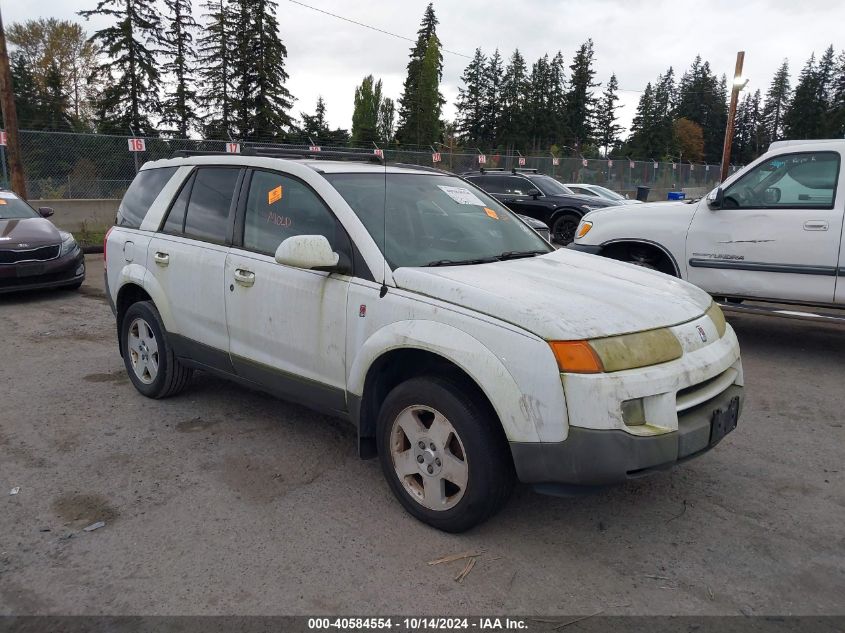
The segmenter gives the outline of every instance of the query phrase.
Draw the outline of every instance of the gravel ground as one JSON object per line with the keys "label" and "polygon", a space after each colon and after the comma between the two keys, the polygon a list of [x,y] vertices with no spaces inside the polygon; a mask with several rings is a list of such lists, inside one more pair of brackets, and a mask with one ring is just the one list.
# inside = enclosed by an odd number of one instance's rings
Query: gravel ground
{"label": "gravel ground", "polygon": [[[845,328],[758,317],[730,317],[743,348],[748,398],[741,424],[715,451],[671,471],[588,496],[567,499],[543,497],[521,486],[501,514],[468,534],[447,536],[406,516],[384,483],[377,462],[358,460],[351,426],[202,374],[182,396],[161,402],[145,399],[131,387],[116,348],[113,318],[102,291],[101,259],[89,255],[89,280],[80,292],[48,292],[0,298],[0,614],[450,614],[473,613],[578,614],[845,614],[845,427]],[[483,553],[463,583],[454,582],[463,562],[429,566],[426,561],[471,549]],[[106,526],[87,533],[82,528],[101,520]]]}

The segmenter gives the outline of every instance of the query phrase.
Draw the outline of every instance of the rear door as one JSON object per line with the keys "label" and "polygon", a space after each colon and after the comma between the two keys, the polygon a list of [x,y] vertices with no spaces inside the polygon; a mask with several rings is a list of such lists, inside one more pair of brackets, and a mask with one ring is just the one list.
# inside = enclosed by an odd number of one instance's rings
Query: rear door
{"label": "rear door", "polygon": [[150,242],[147,268],[168,301],[167,314],[163,314],[177,354],[216,369],[232,371],[227,351],[229,345],[225,314],[224,269],[233,231],[236,196],[244,172],[239,168],[209,166],[198,168],[185,182],[170,208],[160,230]]}
{"label": "rear door", "polygon": [[845,196],[840,153],[833,151],[792,151],[775,155],[760,163],[725,188],[722,208],[711,210],[705,201],[700,202],[690,226],[687,240],[688,280],[715,295],[778,299],[812,303],[831,303],[834,299],[843,222]]}
{"label": "rear door", "polygon": [[345,411],[346,302],[351,276],[296,268],[276,263],[274,253],[284,239],[297,235],[321,235],[326,237],[334,250],[349,262],[353,261],[351,241],[324,201],[304,181],[278,171],[256,170],[249,175],[243,202],[239,210],[235,241],[225,263],[225,297],[231,356],[235,371],[243,377],[263,385],[282,396],[332,411]]}

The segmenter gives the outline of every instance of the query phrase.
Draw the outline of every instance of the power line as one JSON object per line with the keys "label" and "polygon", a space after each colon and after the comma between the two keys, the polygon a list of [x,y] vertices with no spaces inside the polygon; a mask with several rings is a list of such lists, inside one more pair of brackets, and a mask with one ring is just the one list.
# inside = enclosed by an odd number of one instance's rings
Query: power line
{"label": "power line", "polygon": [[[317,8],[296,0],[289,0],[289,2],[335,18],[349,23],[400,39],[414,43],[416,43],[416,40],[364,23],[321,9]],[[471,56],[444,48],[441,48],[442,51],[465,58],[471,59]]]}

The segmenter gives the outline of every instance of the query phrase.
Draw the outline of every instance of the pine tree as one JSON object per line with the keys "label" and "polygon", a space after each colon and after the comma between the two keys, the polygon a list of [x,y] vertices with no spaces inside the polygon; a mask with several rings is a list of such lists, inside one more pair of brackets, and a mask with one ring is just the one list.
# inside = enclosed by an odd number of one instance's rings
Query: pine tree
{"label": "pine tree", "polygon": [[162,70],[171,78],[172,86],[162,100],[162,124],[175,126],[175,131],[181,139],[187,137],[197,117],[195,108],[196,94],[193,73],[195,61],[195,52],[193,46],[193,33],[198,27],[192,15],[192,6],[190,0],[163,0],[167,11],[166,26],[163,51],[168,59]]}
{"label": "pine tree", "polygon": [[611,150],[617,146],[620,134],[624,128],[616,123],[617,119],[616,112],[618,108],[617,102],[619,98],[617,93],[618,89],[618,81],[615,74],[612,74],[599,103],[596,115],[596,133],[599,144],[604,150],[605,157],[609,156]]}
{"label": "pine tree", "polygon": [[485,71],[485,82],[486,92],[484,97],[482,135],[481,142],[483,146],[494,148],[498,146],[501,125],[502,111],[501,95],[504,71],[502,58],[497,48],[494,53],[489,59]]}
{"label": "pine tree", "polygon": [[790,85],[788,60],[784,60],[775,75],[766,94],[765,103],[762,114],[763,143],[766,147],[770,143],[783,138],[783,118],[789,106],[791,92]]}
{"label": "pine tree", "polygon": [[136,135],[151,135],[156,133],[150,118],[160,115],[159,87],[161,82],[158,64],[154,54],[161,41],[161,26],[159,17],[152,0],[100,0],[95,9],[79,12],[86,20],[92,16],[106,16],[114,19],[114,23],[95,32],[89,40],[99,42],[106,60],[96,69],[106,77],[106,84],[95,106],[98,128],[102,131],[125,133],[130,129]]}
{"label": "pine tree", "polygon": [[442,56],[439,49],[439,41],[436,34],[436,27],[439,22],[436,17],[432,3],[428,3],[420,27],[416,44],[411,50],[410,58],[407,68],[407,74],[404,82],[402,95],[399,100],[399,122],[396,136],[403,144],[429,144],[432,139],[425,139],[421,130],[421,119],[427,117],[426,107],[420,97],[420,85],[422,81],[422,70],[428,47],[433,39],[438,45],[436,56],[438,111],[442,108],[444,101],[439,91],[439,82],[442,77]]}
{"label": "pine tree", "polygon": [[665,157],[674,151],[675,127],[673,123],[675,119],[675,94],[676,90],[673,67],[669,67],[665,73],[658,76],[655,86],[653,118],[651,122],[652,150],[655,156]]}
{"label": "pine tree", "polygon": [[237,0],[235,39],[235,56],[233,62],[233,75],[235,87],[235,128],[240,138],[249,139],[280,139],[293,122],[288,112],[292,105],[293,97],[285,86],[288,76],[285,67],[287,51],[278,34],[279,28],[276,18],[276,0]]}
{"label": "pine tree", "polygon": [[814,53],[809,59],[802,70],[797,83],[793,97],[785,114],[783,123],[785,136],[791,139],[811,139],[823,137],[825,108],[822,97],[824,91]]}
{"label": "pine tree", "polygon": [[550,66],[550,81],[548,105],[553,124],[552,144],[565,144],[569,136],[567,113],[567,99],[565,61],[562,54],[559,50],[552,60]]}
{"label": "pine tree", "polygon": [[444,101],[439,91],[439,86],[441,74],[440,70],[442,58],[438,39],[433,35],[429,41],[420,71],[418,102],[420,109],[417,115],[417,139],[416,144],[423,144],[427,145],[441,141],[441,124],[442,106]]}
{"label": "pine tree", "polygon": [[595,100],[592,89],[601,85],[593,82],[595,71],[593,67],[594,57],[593,42],[591,38],[580,46],[570,66],[570,79],[566,102],[568,117],[568,131],[572,135],[573,145],[578,146],[590,142],[594,136],[594,118]]}
{"label": "pine tree", "polygon": [[488,122],[486,116],[489,104],[488,100],[489,90],[487,67],[487,60],[478,47],[472,59],[465,69],[461,77],[463,87],[459,88],[456,104],[456,118],[457,128],[463,143],[474,146],[484,144]]}
{"label": "pine tree", "polygon": [[533,64],[529,82],[527,108],[530,144],[532,150],[536,151],[543,147],[547,147],[551,145],[554,139],[554,133],[556,126],[555,113],[550,98],[552,79],[551,65],[547,53]]}
{"label": "pine tree", "polygon": [[842,51],[837,58],[832,81],[832,95],[830,109],[830,114],[828,118],[826,136],[830,137],[841,138],[845,135],[845,51]]}
{"label": "pine tree", "polygon": [[351,132],[353,145],[360,147],[370,146],[374,142],[379,141],[379,110],[382,103],[382,80],[375,81],[373,75],[368,75],[363,80],[360,86],[356,87],[354,99],[354,108],[352,118],[352,127]]}
{"label": "pine tree", "polygon": [[395,104],[393,100],[389,98],[384,98],[380,104],[378,118],[378,134],[380,142],[386,145],[391,144],[395,138]]}
{"label": "pine tree", "polygon": [[684,73],[678,85],[675,118],[685,118],[699,125],[704,132],[704,158],[709,162],[718,162],[721,157],[727,120],[727,85],[725,76],[718,78],[712,73],[709,63],[697,56],[689,70]]}
{"label": "pine tree", "polygon": [[200,90],[198,100],[203,110],[203,133],[206,138],[216,138],[227,139],[233,130],[233,62],[234,50],[232,42],[235,31],[235,16],[229,0],[207,0],[203,6],[207,12],[203,30],[204,34],[198,41],[197,53],[198,57],[198,73]]}
{"label": "pine tree", "polygon": [[508,63],[502,83],[501,94],[502,107],[501,122],[499,133],[501,141],[506,144],[507,151],[525,147],[526,129],[525,123],[528,95],[527,69],[524,59],[517,48],[512,55]]}
{"label": "pine tree", "polygon": [[326,107],[325,102],[322,96],[318,96],[314,114],[310,115],[304,112],[300,112],[300,117],[303,122],[300,132],[312,140],[324,140],[331,134],[326,119]]}
{"label": "pine tree", "polygon": [[49,68],[45,78],[45,88],[40,100],[40,117],[42,121],[42,129],[57,131],[67,130],[73,125],[69,114],[70,106],[68,95],[65,91],[62,74],[55,60]]}
{"label": "pine tree", "polygon": [[34,76],[29,67],[23,55],[16,53],[12,55],[11,72],[15,98],[15,107],[20,127],[24,129],[40,129],[43,124],[41,106],[40,92]]}

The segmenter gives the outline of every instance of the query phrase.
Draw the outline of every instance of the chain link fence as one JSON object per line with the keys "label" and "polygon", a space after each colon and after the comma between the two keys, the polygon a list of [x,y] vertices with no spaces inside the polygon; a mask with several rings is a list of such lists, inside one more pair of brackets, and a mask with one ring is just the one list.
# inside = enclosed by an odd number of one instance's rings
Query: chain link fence
{"label": "chain link fence", "polygon": [[[102,199],[122,197],[138,169],[146,162],[170,157],[178,150],[227,152],[227,142],[220,140],[144,138],[143,151],[130,152],[131,138],[126,136],[21,130],[20,136],[29,199]],[[567,157],[556,158],[549,154],[522,157],[489,152],[483,167],[509,170],[520,167],[536,169],[563,182],[598,184],[633,197],[638,186],[645,186],[663,193],[669,190],[683,190],[699,196],[714,187],[719,182],[719,166],[686,162],[673,163],[622,159],[590,159]],[[439,162],[434,163],[434,151],[395,149],[384,149],[383,154],[388,163],[401,163],[437,167],[459,174],[480,168],[479,154],[465,150],[438,152]],[[308,144],[247,143],[251,147],[308,150]],[[8,175],[5,148],[0,147],[3,186],[8,187]],[[372,148],[332,147],[322,146],[322,150],[373,152]]]}

